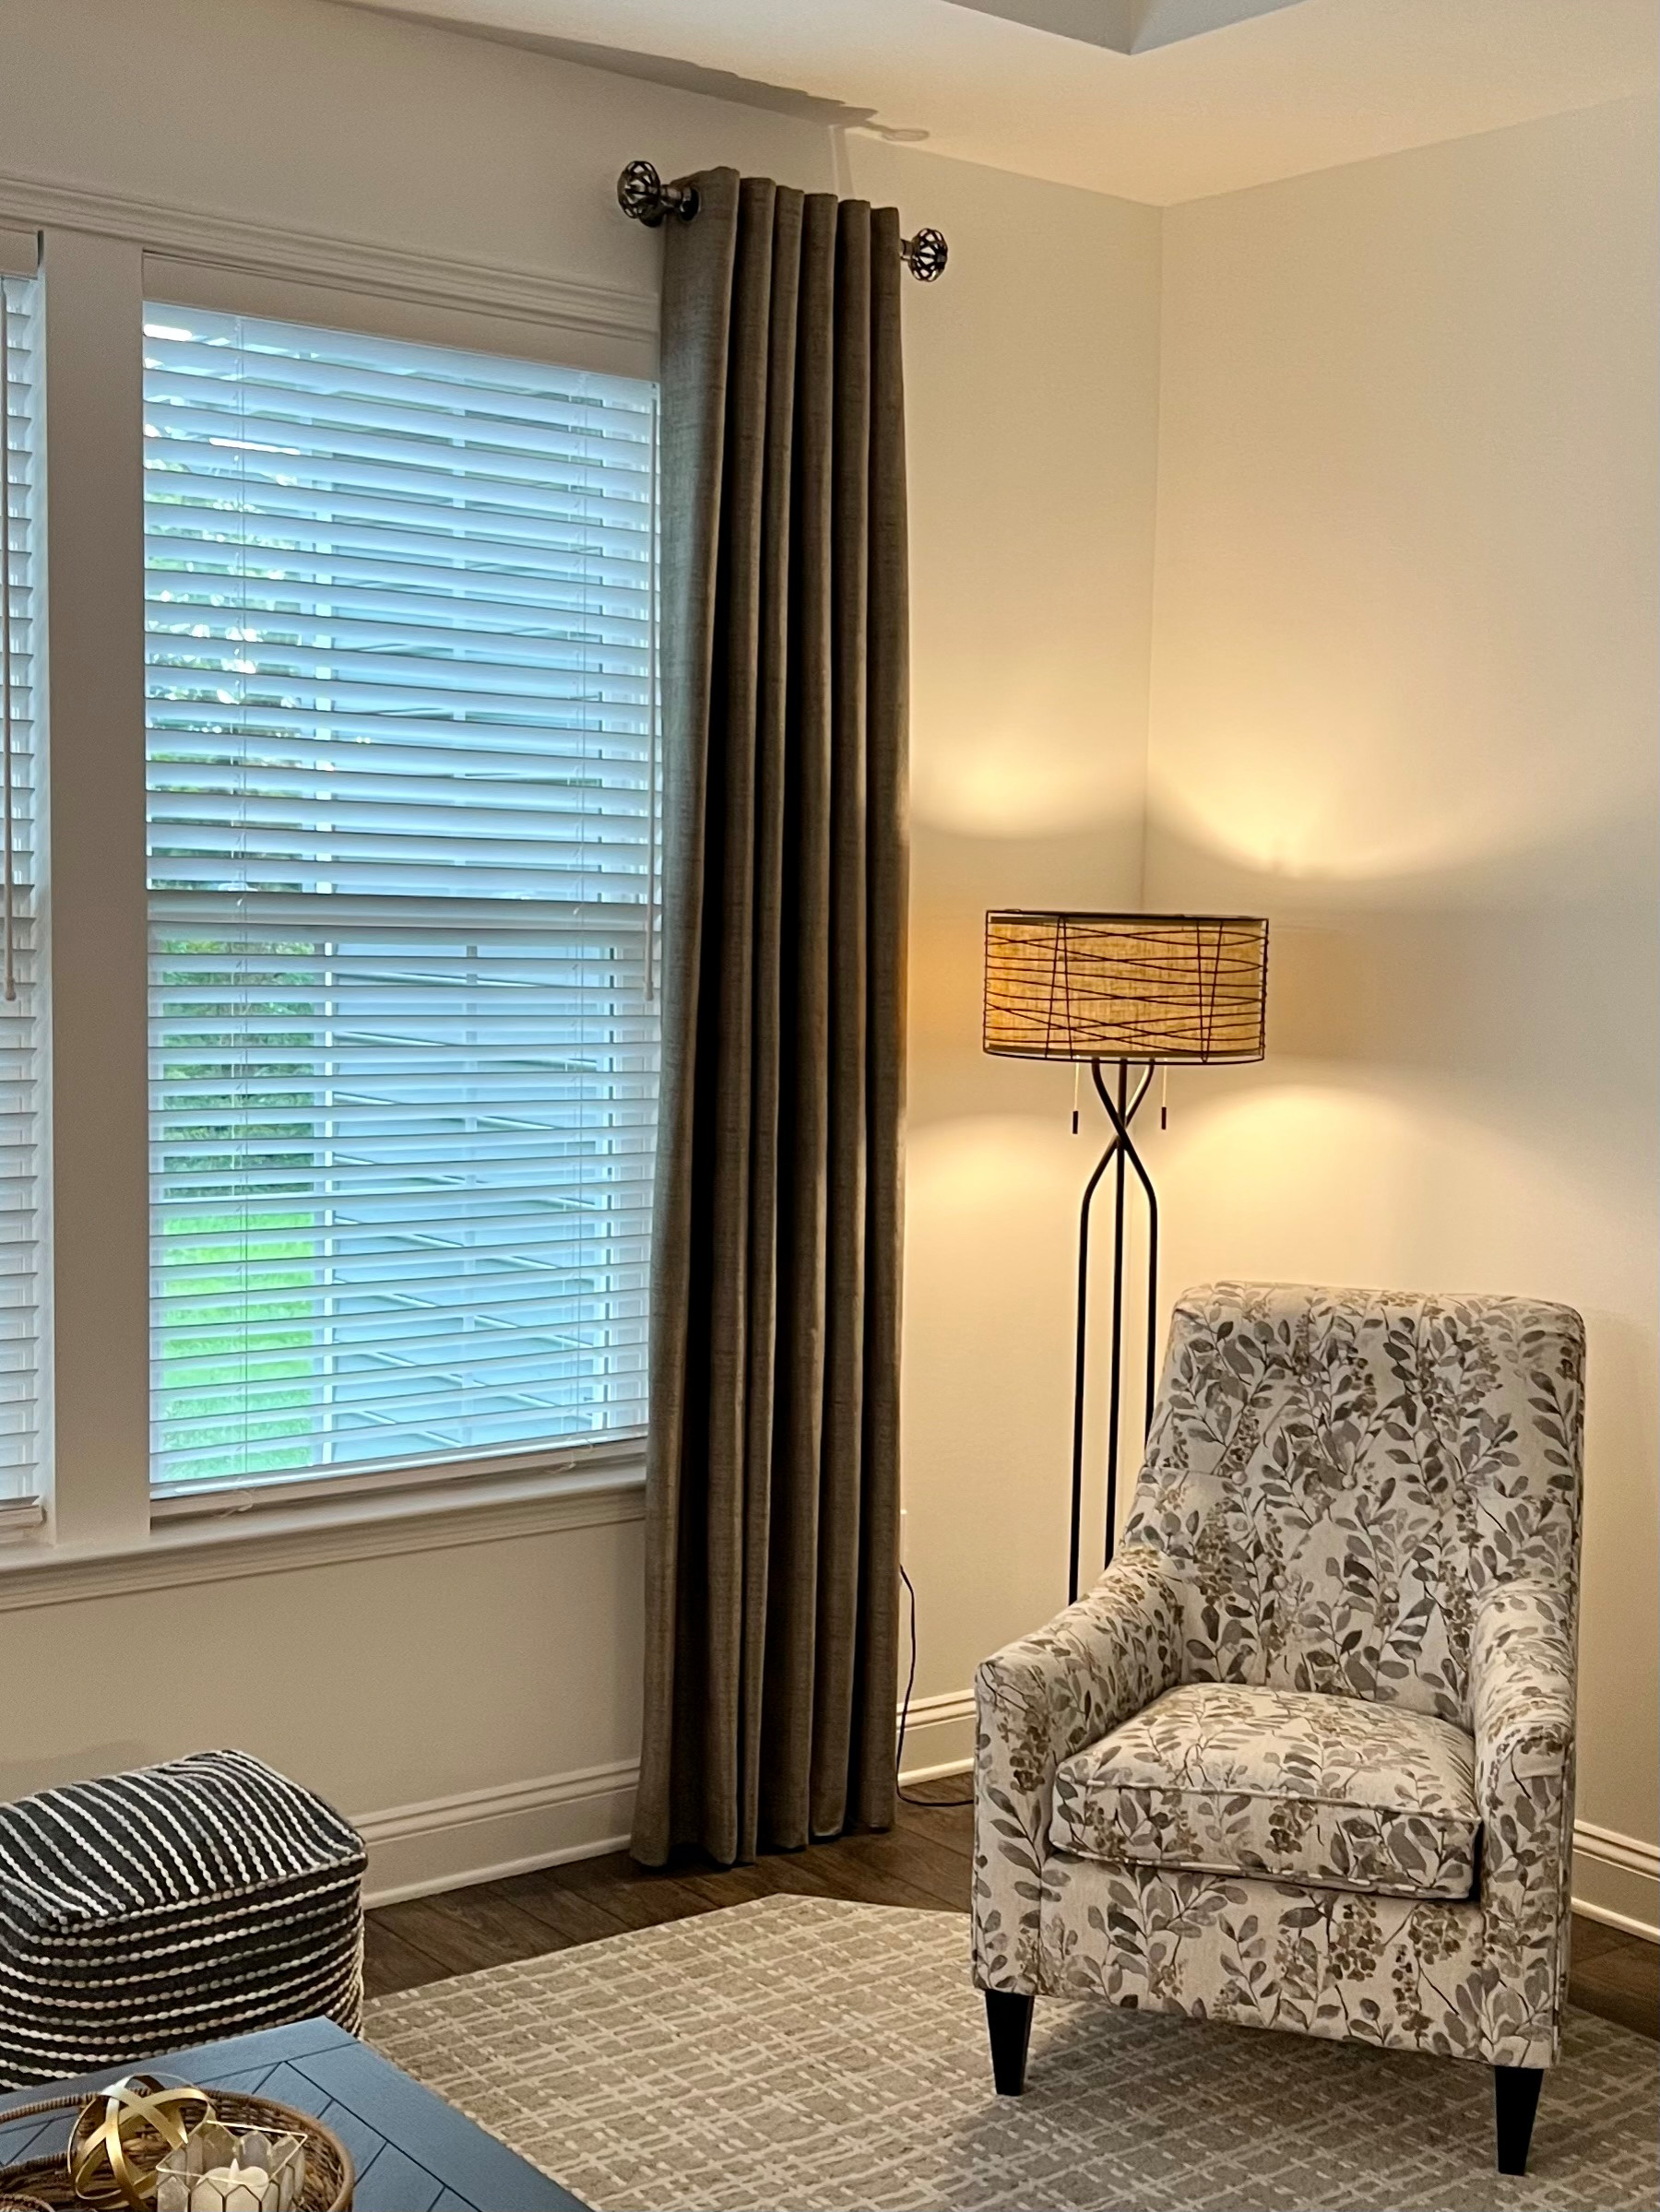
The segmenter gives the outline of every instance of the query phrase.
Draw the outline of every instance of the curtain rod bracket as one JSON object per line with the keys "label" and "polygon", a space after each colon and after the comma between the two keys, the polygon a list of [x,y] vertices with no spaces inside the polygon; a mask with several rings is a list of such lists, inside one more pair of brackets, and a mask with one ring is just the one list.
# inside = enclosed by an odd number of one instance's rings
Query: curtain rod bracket
{"label": "curtain rod bracket", "polygon": [[913,277],[921,282],[932,282],[942,275],[947,264],[948,249],[946,239],[936,228],[923,228],[912,239],[901,241],[900,256]]}
{"label": "curtain rod bracket", "polygon": [[651,162],[637,159],[629,162],[620,173],[617,188],[618,204],[628,217],[653,228],[660,226],[669,213],[676,213],[683,220],[690,220],[697,214],[700,202],[694,186],[664,183]]}
{"label": "curtain rod bracket", "polygon": [[[670,212],[688,221],[699,212],[699,195],[692,184],[664,183],[654,165],[643,159],[630,161],[620,173],[617,188],[618,203],[625,215],[651,228],[659,227]],[[900,259],[919,281],[934,282],[944,270],[948,258],[947,241],[937,229],[924,228],[900,244]]]}

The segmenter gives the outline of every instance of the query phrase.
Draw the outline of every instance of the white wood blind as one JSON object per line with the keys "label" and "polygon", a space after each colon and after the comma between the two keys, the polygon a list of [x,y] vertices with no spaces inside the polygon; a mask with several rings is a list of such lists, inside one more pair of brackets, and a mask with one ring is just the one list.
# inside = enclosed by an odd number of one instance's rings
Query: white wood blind
{"label": "white wood blind", "polygon": [[658,1050],[650,972],[654,915],[655,389],[631,380],[159,304],[146,308],[145,418],[151,965],[154,1482],[159,1490],[490,1457],[637,1431],[645,1422],[645,1319]]}
{"label": "white wood blind", "polygon": [[0,280],[0,451],[3,455],[3,601],[0,605],[0,1520],[18,1517],[42,1491],[42,1344],[44,1319],[42,1221],[42,1024],[37,964],[37,584],[39,569],[39,289],[36,279],[5,274]]}

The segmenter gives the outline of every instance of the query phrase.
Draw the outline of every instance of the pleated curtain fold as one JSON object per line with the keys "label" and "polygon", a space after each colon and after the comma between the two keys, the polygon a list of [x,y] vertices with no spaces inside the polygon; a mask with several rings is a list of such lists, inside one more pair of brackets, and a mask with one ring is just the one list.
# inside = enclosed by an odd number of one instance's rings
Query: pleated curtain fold
{"label": "pleated curtain fold", "polygon": [[654,1243],[642,1762],[633,1850],[648,1865],[690,1844],[722,1863],[893,1819],[897,1626],[898,1390],[907,831],[907,605],[897,215],[721,170],[696,176],[701,212],[667,229],[663,299],[661,468],[664,745],[663,1059]]}

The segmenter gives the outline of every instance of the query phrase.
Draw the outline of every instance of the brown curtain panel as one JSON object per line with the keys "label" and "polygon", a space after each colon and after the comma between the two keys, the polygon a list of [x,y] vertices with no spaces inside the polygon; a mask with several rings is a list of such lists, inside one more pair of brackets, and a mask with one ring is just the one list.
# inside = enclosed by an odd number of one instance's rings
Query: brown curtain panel
{"label": "brown curtain panel", "polygon": [[702,210],[666,233],[662,366],[664,870],[661,1113],[655,1214],[646,1575],[644,1745],[633,1851],[650,1866],[688,1844],[723,1863],[893,1819],[897,1633],[898,1391],[908,627],[896,213],[716,171],[695,177]]}

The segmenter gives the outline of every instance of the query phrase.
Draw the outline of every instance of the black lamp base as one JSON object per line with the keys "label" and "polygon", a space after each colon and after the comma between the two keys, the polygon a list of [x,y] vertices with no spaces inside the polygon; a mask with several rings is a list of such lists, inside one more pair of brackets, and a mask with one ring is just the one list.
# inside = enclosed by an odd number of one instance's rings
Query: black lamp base
{"label": "black lamp base", "polygon": [[1132,1135],[1132,1125],[1151,1087],[1156,1063],[1148,1062],[1132,1090],[1129,1061],[1117,1061],[1115,1084],[1109,1088],[1099,1059],[1089,1062],[1094,1084],[1110,1123],[1112,1134],[1085,1188],[1080,1209],[1078,1258],[1069,1599],[1075,1603],[1079,1593],[1082,1537],[1085,1391],[1087,1376],[1090,1220],[1095,1193],[1110,1165],[1114,1168],[1112,1305],[1110,1331],[1104,1564],[1114,1556],[1122,1396],[1122,1351],[1128,1169],[1132,1169],[1145,1197],[1148,1215],[1145,1374],[1144,1431],[1150,1425],[1156,1386],[1158,1209],[1155,1188]]}

